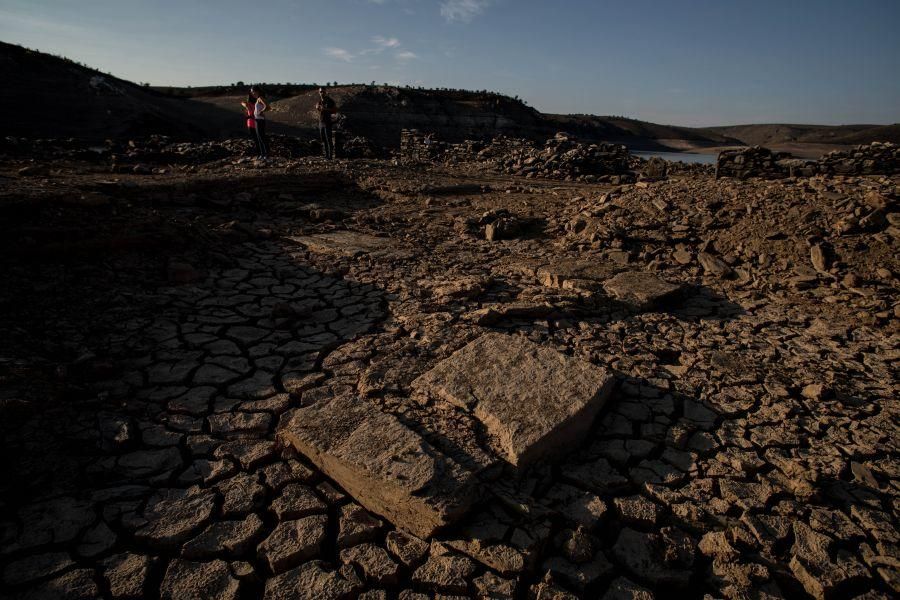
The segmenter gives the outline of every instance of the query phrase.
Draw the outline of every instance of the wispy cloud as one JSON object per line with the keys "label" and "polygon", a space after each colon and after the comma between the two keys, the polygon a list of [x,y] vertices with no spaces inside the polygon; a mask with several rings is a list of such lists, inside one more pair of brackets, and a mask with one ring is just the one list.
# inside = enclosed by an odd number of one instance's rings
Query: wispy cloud
{"label": "wispy cloud", "polygon": [[415,4],[420,0],[366,0],[367,3],[382,6],[389,4],[393,4],[399,8],[406,14],[415,14],[415,10],[408,5]]}
{"label": "wispy cloud", "polygon": [[493,0],[444,0],[441,5],[440,9],[440,13],[447,22],[462,22],[466,23],[470,22],[476,17],[483,13]]}
{"label": "wispy cloud", "polygon": [[328,47],[324,49],[325,54],[330,57],[339,60],[347,62],[352,62],[354,59],[354,55],[349,51],[345,49],[336,47]]}
{"label": "wispy cloud", "polygon": [[391,37],[387,38],[383,36],[379,35],[372,38],[372,42],[379,48],[396,48],[400,46],[401,42],[395,37]]}
{"label": "wispy cloud", "polygon": [[415,52],[404,48],[402,42],[396,37],[377,35],[370,39],[373,46],[356,51],[338,47],[328,47],[324,49],[324,54],[333,59],[349,63],[354,62],[370,62],[377,56],[389,51],[397,63],[405,63],[419,58]]}

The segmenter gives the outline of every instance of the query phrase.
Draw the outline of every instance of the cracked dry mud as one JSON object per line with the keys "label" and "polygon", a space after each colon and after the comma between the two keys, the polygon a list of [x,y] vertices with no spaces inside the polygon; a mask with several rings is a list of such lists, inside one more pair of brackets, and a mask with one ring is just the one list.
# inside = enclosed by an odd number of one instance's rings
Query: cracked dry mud
{"label": "cracked dry mud", "polygon": [[[4,475],[0,484],[0,596],[14,598],[607,598],[888,598],[900,593],[898,422],[897,178],[820,178],[738,182],[697,175],[620,187],[527,180],[447,168],[396,167],[387,162],[321,163],[282,160],[263,174],[242,162],[148,176],[117,176],[75,162],[55,166],[36,178],[3,173],[2,420]],[[484,230],[499,218],[528,223],[509,239],[488,241]],[[882,225],[846,230],[836,224],[868,214],[873,201],[882,204]]]}

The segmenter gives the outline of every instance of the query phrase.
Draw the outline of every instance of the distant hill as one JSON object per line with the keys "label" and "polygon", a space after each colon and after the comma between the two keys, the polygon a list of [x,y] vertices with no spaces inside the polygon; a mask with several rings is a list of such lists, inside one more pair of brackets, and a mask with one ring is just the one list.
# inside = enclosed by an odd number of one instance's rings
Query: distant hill
{"label": "distant hill", "polygon": [[714,134],[720,134],[738,139],[749,145],[769,145],[798,143],[821,144],[852,144],[869,143],[873,141],[900,141],[900,125],[880,126],[863,124],[859,125],[826,126],[818,125],[769,124],[742,125],[703,128],[704,131]]}
{"label": "distant hill", "polygon": [[[383,147],[398,145],[400,129],[415,128],[436,133],[442,140],[453,141],[491,137],[500,134],[531,137],[544,136],[551,129],[539,112],[514,99],[494,93],[444,90],[422,90],[392,87],[355,85],[330,88],[328,93],[333,97],[345,119],[344,127],[348,132],[364,135]],[[317,92],[310,91],[275,102],[272,117],[280,122],[315,127],[318,121],[313,107],[319,98]]]}
{"label": "distant hill", "polygon": [[[557,115],[541,113],[517,99],[492,92],[438,89],[434,90],[390,86],[340,85],[327,88],[346,118],[345,129],[352,134],[363,135],[384,146],[396,146],[399,141],[399,131],[406,127],[436,133],[442,140],[454,142],[470,139],[488,138],[499,134],[543,140],[562,129],[588,140],[602,140],[624,143],[634,147],[659,148],[661,140],[685,140],[698,147],[741,144],[740,140],[721,134],[684,127],[661,125],[620,117],[604,117],[588,115]],[[291,85],[264,86],[271,103],[269,117],[276,131],[281,126],[305,129],[314,135],[317,123],[314,107],[318,99],[317,88],[313,86]],[[244,98],[245,90],[224,85],[220,88],[157,88],[162,91],[221,107],[233,107]]]}
{"label": "distant hill", "polygon": [[890,142],[900,144],[900,124],[887,125],[868,127],[859,131],[842,136],[838,138],[839,143],[844,144],[865,144],[873,141]]}
{"label": "distant hill", "polygon": [[[806,146],[818,152],[838,145],[900,140],[900,125],[879,126],[871,125],[830,126],[775,124],[695,128],[656,124],[622,117],[544,114],[511,97],[492,92],[365,85],[343,85],[328,88],[345,119],[344,128],[349,134],[366,136],[381,146],[397,147],[401,128],[413,128],[433,132],[446,141],[487,138],[502,134],[541,140],[562,129],[588,140],[606,140],[625,144],[634,149],[699,149],[735,145]],[[241,85],[186,88],[143,86],[114,77],[66,59],[0,42],[0,67],[7,89],[24,91],[22,95],[6,93],[0,99],[0,122],[6,135],[33,137],[72,137],[94,140],[162,134],[178,139],[193,140],[246,135],[239,101],[246,98],[247,86]],[[271,105],[270,124],[271,132],[316,136],[316,86],[309,84],[264,84]]]}
{"label": "distant hill", "polygon": [[584,115],[546,115],[557,128],[590,137],[593,132],[608,140],[623,143],[632,147],[651,149],[678,141],[685,142],[684,146],[707,147],[713,146],[742,145],[742,141],[733,136],[712,131],[694,128],[651,123],[623,117]]}

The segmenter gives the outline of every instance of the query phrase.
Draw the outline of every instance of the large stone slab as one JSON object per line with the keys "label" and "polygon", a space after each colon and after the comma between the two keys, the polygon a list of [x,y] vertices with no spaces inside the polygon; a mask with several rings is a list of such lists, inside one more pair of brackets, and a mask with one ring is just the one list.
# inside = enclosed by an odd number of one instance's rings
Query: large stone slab
{"label": "large stone slab", "polygon": [[531,260],[515,260],[509,264],[508,268],[517,273],[535,278],[540,285],[551,288],[591,293],[602,290],[602,282],[613,276],[617,270],[616,265],[595,260],[588,260],[569,258],[556,258],[551,262]]}
{"label": "large stone slab", "polygon": [[549,458],[571,449],[581,442],[610,392],[614,379],[606,369],[538,345],[522,337],[488,333],[475,340],[440,363],[412,383],[417,390],[469,411],[485,426],[495,450],[511,464],[521,466],[540,458]]}
{"label": "large stone slab", "polygon": [[664,281],[652,273],[631,271],[621,273],[604,282],[603,286],[606,292],[618,300],[638,310],[650,310],[678,300],[684,293],[684,285]]}
{"label": "large stone slab", "polygon": [[301,244],[314,253],[342,255],[352,258],[367,255],[374,257],[398,257],[409,256],[409,252],[400,248],[395,240],[385,237],[379,237],[363,233],[351,231],[338,231],[333,232],[304,236],[287,237],[292,242]]}
{"label": "large stone slab", "polygon": [[566,290],[597,291],[601,288],[601,282],[611,277],[615,271],[614,266],[606,263],[564,258],[539,266],[534,273],[538,280],[543,286]]}
{"label": "large stone slab", "polygon": [[475,498],[474,474],[438,451],[395,417],[381,412],[370,403],[348,396],[339,396],[323,402],[286,413],[279,429],[280,437],[309,459],[369,510],[384,517],[400,528],[422,537],[429,537],[442,527],[455,521],[465,513]]}

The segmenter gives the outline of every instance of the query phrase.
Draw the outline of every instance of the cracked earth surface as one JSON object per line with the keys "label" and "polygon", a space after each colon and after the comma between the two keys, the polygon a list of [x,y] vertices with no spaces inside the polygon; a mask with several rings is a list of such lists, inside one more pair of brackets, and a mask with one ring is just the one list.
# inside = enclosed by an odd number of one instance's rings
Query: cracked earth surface
{"label": "cracked earth surface", "polygon": [[[672,181],[645,188],[544,184],[508,178],[473,178],[467,173],[401,169],[385,163],[345,163],[336,171],[313,162],[279,167],[266,178],[252,171],[109,180],[89,169],[28,187],[28,208],[17,207],[20,250],[5,263],[7,289],[3,293],[3,452],[7,471],[0,486],[0,595],[13,598],[685,598],[888,598],[900,591],[900,571],[896,274],[896,239],[866,240],[874,266],[850,251],[861,240],[832,242],[856,272],[887,270],[877,285],[842,285],[839,274],[795,272],[792,286],[776,266],[792,259],[782,247],[739,264],[734,240],[706,232],[732,226],[745,205],[772,193],[860,199],[874,187],[890,197],[897,181],[841,180],[818,192],[802,181],[782,184]],[[615,381],[590,430],[563,455],[514,469],[471,415],[416,389],[418,379],[488,332],[526,341],[607,370]],[[348,397],[396,419],[480,480],[482,491],[463,517],[424,539],[368,508],[280,435],[286,415]],[[645,271],[685,286],[681,296],[658,305],[630,304],[594,288],[602,273]],[[525,223],[522,234],[498,243],[479,234],[498,209],[514,213]],[[721,225],[705,223],[690,211],[698,193],[722,195]],[[654,191],[675,207],[648,213],[636,209]],[[522,385],[521,374],[509,368],[508,385]],[[606,245],[624,227],[633,234]]]}

